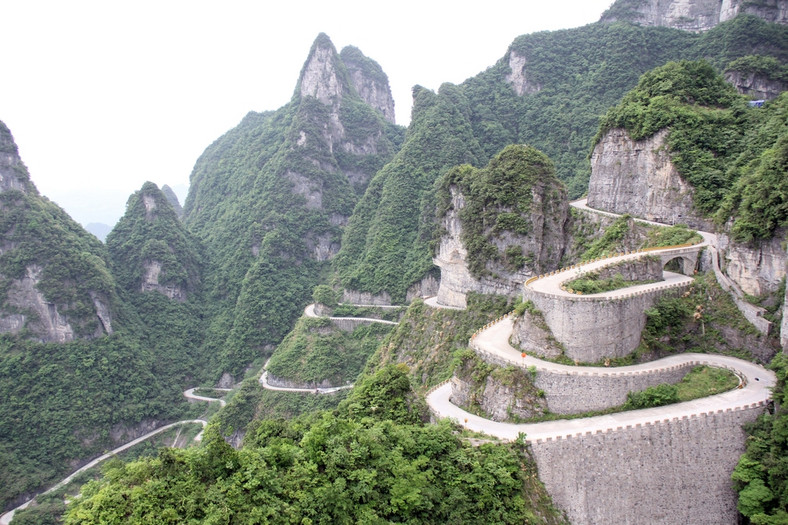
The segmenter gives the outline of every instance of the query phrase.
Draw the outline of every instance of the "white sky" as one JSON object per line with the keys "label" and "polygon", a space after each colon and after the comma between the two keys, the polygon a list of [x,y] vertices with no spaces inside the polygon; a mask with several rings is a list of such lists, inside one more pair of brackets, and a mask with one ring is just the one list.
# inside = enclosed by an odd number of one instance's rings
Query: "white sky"
{"label": "white sky", "polygon": [[411,86],[418,84],[435,90],[444,82],[458,83],[496,63],[516,36],[537,31],[576,27],[596,21],[613,0],[490,0],[479,2],[408,0],[380,3],[348,0],[210,1],[151,0],[126,1],[0,0],[3,53],[0,83],[0,118],[10,129],[39,191],[65,208],[77,221],[113,223],[122,215],[127,197],[147,180],[184,189],[196,159],[211,142],[236,125],[248,111],[275,110],[289,101],[312,43],[319,32],[327,33],[338,50],[352,44],[381,65],[389,78],[395,100],[397,123],[406,125],[410,120]]}

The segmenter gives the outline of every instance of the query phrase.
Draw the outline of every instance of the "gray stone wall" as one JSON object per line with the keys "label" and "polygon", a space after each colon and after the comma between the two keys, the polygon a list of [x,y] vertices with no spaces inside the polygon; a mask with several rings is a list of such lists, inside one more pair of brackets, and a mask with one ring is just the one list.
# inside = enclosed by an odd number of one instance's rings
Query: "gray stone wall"
{"label": "gray stone wall", "polygon": [[580,371],[573,373],[560,373],[544,370],[538,371],[535,386],[544,391],[549,410],[554,413],[563,414],[572,414],[605,409],[625,404],[628,392],[639,392],[649,387],[664,383],[677,384],[697,363],[687,363],[642,373],[622,373],[610,368],[610,373],[596,374]]}
{"label": "gray stone wall", "polygon": [[653,306],[659,297],[681,288],[673,288],[654,290],[632,296],[610,300],[579,296],[569,297],[537,292],[528,287],[524,287],[524,300],[531,300],[544,315],[544,319],[557,341],[564,345],[566,357],[580,362],[595,363],[607,357],[622,357],[629,354],[638,346],[646,320],[645,310]]}
{"label": "gray stone wall", "polygon": [[[543,391],[547,403],[547,407],[551,412],[561,414],[573,414],[605,409],[622,405],[626,400],[628,393],[642,391],[649,387],[664,383],[676,384],[694,367],[703,364],[699,362],[689,362],[679,365],[669,366],[648,371],[626,372],[611,368],[603,372],[591,372],[586,368],[578,367],[577,371],[564,372],[541,368],[537,369],[534,386]],[[503,367],[511,366],[511,362],[474,346],[474,350],[485,362]],[[498,401],[501,405],[512,406],[516,404],[514,399],[499,397]],[[452,385],[458,385],[455,377]]]}
{"label": "gray stone wall", "polygon": [[555,504],[566,511],[570,521],[575,525],[607,523],[626,524],[737,524],[736,495],[731,486],[730,476],[745,447],[745,435],[741,425],[755,420],[764,408],[760,406],[660,422],[555,440],[540,440],[531,445],[539,470],[539,474]]}
{"label": "gray stone wall", "polygon": [[328,379],[320,382],[298,382],[274,376],[269,373],[267,377],[268,384],[274,387],[282,388],[305,389],[330,388],[333,386]]}

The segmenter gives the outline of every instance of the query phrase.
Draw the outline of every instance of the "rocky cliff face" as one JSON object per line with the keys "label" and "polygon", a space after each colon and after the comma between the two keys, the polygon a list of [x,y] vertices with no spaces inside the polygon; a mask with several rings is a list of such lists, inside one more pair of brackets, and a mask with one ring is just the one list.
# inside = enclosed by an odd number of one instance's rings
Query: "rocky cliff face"
{"label": "rocky cliff face", "polygon": [[8,128],[0,121],[0,333],[22,334],[39,342],[67,342],[79,337],[89,338],[112,333],[111,299],[114,285],[105,265],[102,244],[78,225],[62,210],[38,194],[18,153],[18,149]]}
{"label": "rocky cliff face", "polygon": [[509,53],[509,65],[511,72],[506,77],[506,82],[508,82],[519,96],[536,93],[540,91],[542,86],[529,80],[526,69],[527,63],[527,58],[519,54],[513,49]]}
{"label": "rocky cliff face", "polygon": [[12,190],[18,190],[24,192],[35,191],[28,174],[27,169],[23,163],[18,153],[18,149],[9,130],[4,123],[0,122],[0,192]]}
{"label": "rocky cliff face", "polygon": [[359,96],[369,105],[380,112],[387,122],[395,124],[395,107],[387,76],[378,63],[364,56],[359,49],[352,46],[346,46],[340,53],[340,57],[348,72],[352,83]]}
{"label": "rocky cliff face", "polygon": [[693,204],[693,188],[681,177],[673,164],[665,140],[669,130],[662,130],[652,137],[639,141],[633,141],[624,129],[613,129],[608,132],[594,148],[591,159],[592,172],[589,184],[588,205],[593,208],[623,214],[627,213],[637,217],[667,224],[684,223],[694,228],[712,232],[713,224],[696,211]]}
{"label": "rocky cliff face", "polygon": [[[513,146],[506,149],[485,168],[448,187],[450,201],[441,219],[443,232],[433,263],[441,269],[440,287],[437,295],[439,304],[462,307],[466,306],[465,296],[469,292],[515,296],[520,295],[522,283],[532,276],[557,267],[569,244],[568,235],[569,218],[568,203],[564,188],[549,176],[549,171],[537,179],[516,181],[511,189],[507,186],[514,182],[508,179],[508,172],[519,173],[528,171],[530,164],[517,156],[524,152],[537,150]],[[482,189],[479,196],[470,184],[470,180],[479,181],[479,187],[488,184],[500,194],[500,201]],[[472,191],[473,197],[463,194],[463,189]],[[508,194],[509,189],[519,194],[515,197]],[[469,253],[469,242],[477,253]],[[469,227],[482,231],[468,232]]]}
{"label": "rocky cliff face", "polygon": [[739,93],[750,96],[755,99],[763,99],[770,100],[775,98],[788,89],[788,82],[772,79],[754,72],[725,71],[725,79],[735,87]]}
{"label": "rocky cliff face", "polygon": [[[342,162],[342,157],[368,157],[386,152],[390,146],[387,142],[381,122],[375,123],[370,114],[364,114],[356,109],[359,99],[381,113],[387,122],[394,123],[394,104],[388,84],[388,78],[377,63],[366,57],[355,47],[344,48],[342,57],[337,53],[330,39],[322,33],[316,40],[299,78],[297,92],[303,100],[298,112],[304,117],[297,119],[304,124],[298,127],[295,147],[321,170],[342,173],[359,192],[364,188],[375,171],[362,168],[358,162]],[[322,188],[311,174],[302,170],[290,170],[286,175],[293,185],[294,192],[304,195],[310,209],[322,209]],[[319,117],[322,130],[319,136],[314,136],[317,113],[325,113]],[[311,106],[304,99],[315,98],[323,107],[318,109]],[[336,158],[326,158],[326,153]]]}
{"label": "rocky cliff face", "polygon": [[706,31],[725,21],[730,20],[741,14],[750,14],[770,22],[784,24],[788,23],[788,0],[764,0],[757,2],[742,0],[618,0],[601,16],[601,21],[610,22],[621,20],[629,21],[644,26],[660,26],[691,31]]}
{"label": "rocky cliff face", "polygon": [[788,259],[786,252],[782,245],[785,239],[785,232],[781,232],[771,239],[748,244],[735,243],[725,234],[718,234],[721,268],[727,275],[737,283],[744,293],[755,296],[759,296],[775,292],[779,288],[781,280],[785,278]]}

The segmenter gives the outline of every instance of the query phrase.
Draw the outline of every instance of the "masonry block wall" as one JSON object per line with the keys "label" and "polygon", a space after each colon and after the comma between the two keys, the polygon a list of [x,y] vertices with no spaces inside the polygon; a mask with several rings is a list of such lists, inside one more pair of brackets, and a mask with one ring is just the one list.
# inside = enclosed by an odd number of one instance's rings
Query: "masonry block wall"
{"label": "masonry block wall", "polygon": [[[665,383],[677,384],[693,367],[704,364],[700,362],[689,362],[645,371],[630,372],[615,368],[611,368],[602,372],[579,368],[575,371],[566,372],[537,368],[534,384],[537,389],[541,389],[544,393],[548,408],[551,412],[559,414],[574,414],[620,406],[626,402],[628,393],[642,391],[649,387]],[[471,343],[474,350],[485,362],[504,367],[514,364]],[[498,405],[502,407],[513,406],[517,403],[513,390],[499,392]],[[459,405],[464,407],[463,397],[458,393],[464,389],[455,376],[454,380],[459,389],[452,398],[459,400]],[[471,387],[464,385],[466,390]]]}
{"label": "masonry block wall", "polygon": [[608,357],[622,357],[628,355],[638,346],[646,320],[645,310],[652,307],[660,296],[669,293],[675,293],[676,288],[650,291],[642,294],[624,298],[610,300],[579,296],[569,297],[537,292],[526,286],[524,290],[524,299],[532,301],[542,313],[545,321],[556,339],[564,345],[566,356],[581,362],[594,363]]}
{"label": "masonry block wall", "polygon": [[546,370],[537,371],[535,386],[545,392],[548,408],[551,412],[559,414],[573,414],[605,409],[622,405],[626,402],[628,392],[638,392],[663,383],[677,383],[695,366],[692,362],[639,373],[621,373],[611,369],[610,373],[586,373],[579,371],[575,373],[563,373]]}
{"label": "masonry block wall", "polygon": [[759,406],[732,411],[707,414],[621,429],[554,440],[539,440],[531,445],[539,470],[539,475],[556,505],[567,511],[570,522],[575,525],[607,523],[626,524],[737,524],[736,495],[732,488],[730,476],[745,447],[745,435],[741,425],[755,420],[764,408]]}

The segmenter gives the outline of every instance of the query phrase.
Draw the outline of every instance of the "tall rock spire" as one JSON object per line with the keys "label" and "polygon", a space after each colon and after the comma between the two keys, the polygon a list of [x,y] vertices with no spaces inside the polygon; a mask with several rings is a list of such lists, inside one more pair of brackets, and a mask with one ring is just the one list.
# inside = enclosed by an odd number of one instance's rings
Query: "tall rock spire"
{"label": "tall rock spire", "polygon": [[332,105],[338,103],[342,97],[349,89],[349,83],[346,72],[341,62],[334,46],[329,37],[325,33],[320,33],[313,44],[308,58],[302,70],[298,84],[298,92],[301,97],[311,96],[316,98],[325,105]]}
{"label": "tall rock spire", "polygon": [[354,88],[362,99],[369,105],[380,112],[387,121],[393,124],[395,123],[395,116],[394,101],[387,76],[377,62],[367,57],[357,48],[353,46],[346,46],[340,53],[340,57],[347,70]]}

